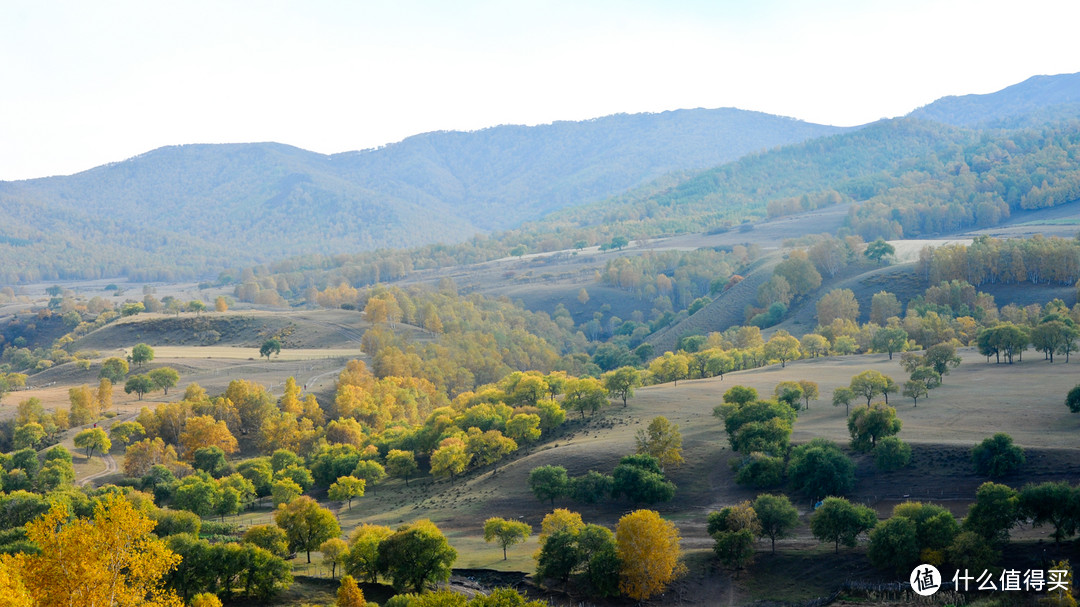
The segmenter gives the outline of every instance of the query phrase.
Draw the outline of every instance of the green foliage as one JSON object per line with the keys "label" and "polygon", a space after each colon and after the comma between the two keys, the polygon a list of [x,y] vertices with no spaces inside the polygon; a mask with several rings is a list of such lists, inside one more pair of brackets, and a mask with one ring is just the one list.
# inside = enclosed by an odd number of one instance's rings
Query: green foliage
{"label": "green foliage", "polygon": [[1080,385],[1077,385],[1069,391],[1064,402],[1071,412],[1076,413],[1080,413]]}
{"label": "green foliage", "polygon": [[438,528],[426,519],[399,528],[379,544],[377,561],[379,571],[386,573],[391,579],[395,590],[400,591],[410,589],[418,593],[423,591],[426,584],[446,581],[450,577],[452,563],[457,559],[457,551],[451,546]]}
{"label": "green foliage", "polygon": [[485,542],[497,541],[503,550],[504,560],[508,559],[506,553],[508,546],[526,541],[528,537],[532,532],[532,528],[526,523],[519,521],[513,521],[497,517],[493,517],[486,520],[484,526],[484,538]]}
{"label": "green foliage", "polygon": [[753,509],[756,514],[761,529],[760,536],[770,538],[773,552],[775,553],[775,540],[786,537],[798,525],[798,511],[785,495],[760,494],[753,503]]}
{"label": "green foliage", "polygon": [[307,561],[310,564],[310,552],[317,549],[324,541],[340,535],[341,529],[334,515],[307,496],[300,496],[287,503],[280,504],[274,514],[274,522],[285,531],[289,541],[290,549],[306,551]]}
{"label": "green foliage", "polygon": [[108,379],[115,384],[123,381],[129,371],[129,365],[124,359],[115,357],[110,357],[103,362],[99,374],[99,378],[103,378]]}
{"label": "green foliage", "polygon": [[774,488],[782,484],[785,465],[783,458],[770,456],[760,452],[753,452],[738,462],[738,467],[736,475],[736,482],[740,485],[758,489]]}
{"label": "green foliage", "polygon": [[854,485],[854,463],[833,442],[823,439],[813,439],[810,443],[792,448],[787,469],[788,477],[793,489],[813,499],[829,496],[841,495],[851,490]]}
{"label": "green foliage", "polygon": [[280,340],[275,337],[267,340],[261,345],[259,351],[260,357],[266,357],[268,361],[272,355],[280,355],[282,347]]}
{"label": "green foliage", "polygon": [[890,436],[881,439],[874,449],[874,461],[877,468],[882,471],[893,471],[909,466],[911,461],[911,446],[894,436]]}
{"label": "green foliage", "polygon": [[873,450],[876,446],[879,439],[899,433],[903,423],[897,418],[895,408],[878,403],[864,408],[860,407],[853,411],[848,418],[847,425],[852,438],[851,445],[853,449],[864,452]]}
{"label": "green foliage", "polygon": [[618,466],[614,469],[612,477],[612,497],[624,496],[634,503],[648,503],[665,502],[673,499],[676,487],[671,481],[665,479],[660,467],[659,462],[656,458],[646,455],[635,455],[622,458]]}
{"label": "green foliage", "polygon": [[895,516],[887,520],[880,522],[870,533],[870,543],[867,554],[872,564],[883,569],[890,569],[899,574],[910,570],[912,566],[919,563],[920,552],[917,537],[915,523],[906,517],[900,516]]}
{"label": "green foliage", "polygon": [[1065,482],[1044,482],[1046,483],[1024,485],[1019,494],[1019,514],[1020,518],[1031,522],[1033,526],[1038,527],[1049,524],[1054,528],[1053,536],[1056,544],[1073,535],[1080,524],[1080,517],[1076,505],[1080,497],[1080,488],[1074,487]]}
{"label": "green foliage", "polygon": [[138,395],[139,401],[147,393],[153,390],[154,386],[154,382],[146,375],[139,374],[132,376],[125,381],[124,388],[125,393],[129,394],[134,393]]}
{"label": "green foliage", "polygon": [[984,482],[977,490],[975,502],[970,505],[967,516],[963,522],[963,529],[977,534],[989,542],[1000,544],[1008,541],[1010,530],[1019,523],[1019,493],[1010,487],[992,482]]}
{"label": "green foliage", "polygon": [[873,510],[865,506],[850,503],[845,499],[837,497],[827,497],[816,509],[811,517],[811,531],[814,537],[824,542],[829,541],[834,542],[837,554],[840,543],[850,547],[855,547],[858,536],[873,528],[877,522],[877,517]]}
{"label": "green foliage", "polygon": [[612,494],[613,478],[593,470],[589,470],[585,475],[576,477],[571,480],[571,496],[576,501],[589,504],[598,503]]}
{"label": "green foliage", "polygon": [[564,497],[569,493],[571,485],[566,469],[561,466],[548,465],[534,468],[530,471],[528,480],[529,486],[535,496],[542,501],[549,501],[553,507],[555,498]]}
{"label": "green foliage", "polygon": [[169,388],[176,386],[180,378],[179,374],[176,370],[169,367],[160,367],[150,371],[147,375],[155,388],[162,389],[167,396]]}
{"label": "green foliage", "polygon": [[997,478],[1014,473],[1025,463],[1025,457],[1022,448],[1013,444],[1011,437],[1004,433],[999,433],[985,439],[972,449],[972,461],[978,474],[992,478]]}
{"label": "green foliage", "polygon": [[977,533],[970,531],[964,531],[957,534],[945,553],[949,562],[980,571],[989,569],[997,564],[1001,555],[986,538]]}
{"label": "green foliage", "polygon": [[780,455],[786,451],[795,418],[795,411],[789,405],[775,401],[752,401],[739,404],[749,397],[749,393],[734,395],[735,401],[727,402],[727,395],[733,392],[734,388],[725,393],[725,403],[714,410],[714,414],[723,419],[729,442],[734,450],[744,453],[759,451],[776,456]]}
{"label": "green foliage", "polygon": [[130,356],[131,363],[139,367],[141,367],[154,359],[154,351],[148,344],[140,343],[133,346]]}

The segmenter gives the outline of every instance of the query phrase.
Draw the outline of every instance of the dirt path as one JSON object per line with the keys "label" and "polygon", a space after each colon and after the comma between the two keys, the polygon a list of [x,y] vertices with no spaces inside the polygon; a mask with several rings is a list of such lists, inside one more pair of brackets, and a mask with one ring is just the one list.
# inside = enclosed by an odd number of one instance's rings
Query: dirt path
{"label": "dirt path", "polygon": [[110,454],[105,454],[103,460],[107,467],[102,471],[89,475],[78,482],[79,486],[84,486],[88,485],[95,480],[117,472],[118,470],[118,466],[114,457]]}

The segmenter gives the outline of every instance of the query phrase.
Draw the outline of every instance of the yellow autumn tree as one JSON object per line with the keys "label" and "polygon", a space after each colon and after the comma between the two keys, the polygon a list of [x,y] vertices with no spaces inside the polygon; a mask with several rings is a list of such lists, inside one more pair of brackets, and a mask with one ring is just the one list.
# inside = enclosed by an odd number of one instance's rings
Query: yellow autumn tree
{"label": "yellow autumn tree", "polygon": [[113,405],[112,395],[113,393],[113,383],[107,378],[104,377],[100,379],[96,395],[100,411],[105,412],[111,410]]}
{"label": "yellow autumn tree", "polygon": [[22,574],[22,558],[9,555],[0,555],[0,604],[9,607],[36,607],[33,598],[23,583]]}
{"label": "yellow autumn tree", "polygon": [[69,518],[68,508],[62,503],[55,504],[47,514],[26,525],[27,539],[40,547],[40,554],[22,556],[21,568],[23,581],[36,606],[47,607],[77,605],[84,607],[182,607],[181,599],[163,586],[162,577],[179,563],[180,557],[167,548],[165,542],[150,533],[157,522],[137,511],[127,499],[116,495],[109,495],[94,507],[93,519]]}
{"label": "yellow autumn tree", "polygon": [[194,456],[194,452],[199,448],[215,446],[221,448],[227,455],[238,451],[238,444],[236,439],[229,430],[225,421],[215,420],[211,415],[189,417],[187,420],[184,429],[180,436],[180,442],[184,449],[184,457],[189,460]]}
{"label": "yellow autumn tree", "polygon": [[342,578],[340,586],[337,592],[336,607],[365,607],[367,603],[361,590],[352,576],[347,575]]}
{"label": "yellow autumn tree", "polygon": [[619,587],[621,592],[637,600],[644,600],[665,590],[669,583],[685,572],[685,566],[681,563],[680,534],[674,524],[661,518],[657,512],[650,510],[638,510],[622,517],[617,524],[615,535],[617,545],[616,552],[621,562]]}
{"label": "yellow autumn tree", "polygon": [[303,414],[303,406],[299,397],[301,391],[293,377],[288,377],[285,382],[284,393],[278,402],[280,410],[299,416]]}
{"label": "yellow autumn tree", "polygon": [[228,302],[224,296],[218,296],[215,300],[215,308],[216,312],[222,313],[228,311]]}

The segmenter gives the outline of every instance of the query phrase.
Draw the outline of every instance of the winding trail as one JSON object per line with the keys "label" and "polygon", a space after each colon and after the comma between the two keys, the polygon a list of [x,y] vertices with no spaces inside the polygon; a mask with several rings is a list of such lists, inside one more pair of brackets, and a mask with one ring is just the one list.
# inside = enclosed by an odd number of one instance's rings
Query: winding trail
{"label": "winding trail", "polygon": [[102,457],[107,467],[104,470],[87,476],[79,481],[79,486],[85,486],[97,479],[118,472],[118,466],[114,457],[110,454],[106,454]]}

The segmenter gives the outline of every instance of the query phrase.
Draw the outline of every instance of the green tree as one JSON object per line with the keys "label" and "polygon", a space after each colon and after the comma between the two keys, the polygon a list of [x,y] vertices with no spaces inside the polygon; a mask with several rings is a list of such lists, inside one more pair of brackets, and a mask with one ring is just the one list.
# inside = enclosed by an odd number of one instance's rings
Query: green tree
{"label": "green tree", "polygon": [[1019,493],[1019,517],[1031,522],[1037,528],[1050,523],[1054,529],[1053,535],[1056,545],[1076,532],[1080,519],[1077,503],[1080,498],[1080,490],[1064,482],[1046,482],[1038,484],[1029,484],[1024,486]]}
{"label": "green tree", "polygon": [[633,397],[635,388],[641,386],[641,373],[635,368],[628,366],[624,366],[615,370],[605,373],[601,378],[604,387],[611,398],[618,398],[622,400],[625,409],[628,397]]}
{"label": "green tree", "polygon": [[281,478],[273,482],[271,488],[271,499],[275,507],[290,503],[303,494],[302,487],[290,478]]}
{"label": "green tree", "polygon": [[329,510],[318,505],[316,501],[306,496],[300,496],[288,503],[279,505],[274,514],[275,523],[285,531],[291,548],[295,550],[304,550],[307,555],[307,562],[310,563],[310,552],[317,549],[325,540],[341,535],[341,529],[335,517]]}
{"label": "green tree", "polygon": [[447,581],[450,575],[452,565],[457,557],[457,552],[448,542],[443,534],[433,523],[426,519],[400,527],[391,535],[382,540],[378,548],[378,569],[388,574],[396,591],[410,589],[418,593],[423,591],[425,584]]}
{"label": "green tree", "polygon": [[761,533],[761,525],[756,512],[748,500],[738,505],[725,507],[719,511],[710,513],[707,520],[707,532],[715,539],[714,552],[724,566],[734,569],[743,568],[752,561],[754,554],[754,542]]}
{"label": "green tree", "polygon": [[677,466],[683,462],[682,451],[682,437],[677,424],[671,424],[663,415],[653,418],[646,429],[638,430],[635,438],[638,454],[647,454],[656,458],[660,463],[662,470],[671,465]]}
{"label": "green tree", "polygon": [[443,476],[449,476],[452,484],[457,474],[464,471],[473,455],[466,452],[464,442],[459,439],[445,439],[431,455],[431,474],[436,477]]}
{"label": "green tree", "polygon": [[779,330],[765,345],[765,358],[769,360],[779,360],[783,369],[785,367],[788,360],[794,360],[798,358],[800,354],[800,344],[797,338],[793,337],[785,331]]}
{"label": "green tree", "polygon": [[878,444],[874,449],[874,457],[875,465],[879,470],[886,471],[892,471],[906,467],[910,464],[911,458],[911,447],[895,436],[890,436],[881,439]]}
{"label": "green tree", "polygon": [[125,446],[134,440],[140,438],[145,435],[145,430],[142,425],[134,421],[128,421],[119,423],[113,425],[109,432],[111,440]]}
{"label": "green tree", "polygon": [[753,508],[761,528],[760,536],[771,538],[771,551],[775,553],[775,539],[787,537],[798,524],[798,511],[785,495],[760,494],[753,503]]}
{"label": "green tree", "polygon": [[760,452],[752,452],[739,462],[736,475],[736,483],[740,485],[759,489],[779,486],[783,481],[785,466],[783,458],[771,456]]}
{"label": "green tree", "polygon": [[1076,413],[1080,413],[1080,385],[1077,385],[1069,391],[1066,397],[1065,403],[1071,412]]}
{"label": "green tree", "polygon": [[876,370],[867,370],[858,374],[851,379],[849,388],[853,393],[866,399],[868,408],[873,398],[878,395],[883,395],[891,379]]}
{"label": "green tree", "polygon": [[478,466],[493,465],[493,475],[497,474],[497,463],[518,448],[516,442],[506,437],[499,430],[489,430],[485,432],[470,432],[466,442],[466,452],[471,455]]}
{"label": "green tree", "polygon": [[787,469],[788,477],[793,489],[813,499],[831,495],[841,495],[851,490],[854,485],[854,463],[833,442],[819,438],[792,449]]}
{"label": "green tree", "polygon": [[893,360],[893,352],[901,352],[906,347],[908,336],[907,332],[899,326],[893,327],[885,327],[879,330],[875,333],[871,343],[874,350],[881,352],[888,352],[890,360]]}
{"label": "green tree", "polygon": [[76,434],[73,441],[75,447],[84,449],[88,459],[91,458],[95,450],[101,453],[108,453],[112,446],[111,442],[103,429],[99,428],[89,428]]}
{"label": "green tree", "polygon": [[148,345],[144,343],[139,343],[132,348],[130,359],[132,363],[139,367],[141,367],[147,363],[151,362],[154,358],[154,350]]}
{"label": "green tree", "polygon": [[349,542],[349,551],[345,559],[344,570],[350,574],[366,580],[370,583],[376,583],[378,574],[378,547],[383,540],[393,534],[393,529],[380,525],[362,524],[351,532]]}
{"label": "green tree", "polygon": [[147,374],[154,387],[163,390],[167,396],[169,389],[177,385],[180,377],[179,373],[174,369],[170,367],[161,367],[152,370]]}
{"label": "green tree", "polygon": [[568,380],[563,405],[569,409],[579,411],[583,420],[587,411],[594,413],[608,403],[607,392],[599,380],[592,378]]}
{"label": "green tree", "polygon": [[248,528],[243,534],[242,539],[245,542],[250,543],[263,549],[278,557],[284,558],[289,556],[290,551],[289,549],[288,538],[284,530],[275,525],[264,525],[254,525]]}
{"label": "green tree", "polygon": [[536,497],[542,501],[549,501],[553,507],[555,499],[568,495],[571,484],[565,468],[561,466],[548,465],[534,468],[530,471],[528,482],[530,488]]}
{"label": "green tree", "polygon": [[965,567],[970,567],[974,571],[988,570],[996,564],[1001,556],[986,539],[975,532],[964,531],[958,533],[946,551],[947,561],[953,563],[963,563]]}
{"label": "green tree", "polygon": [[940,378],[949,373],[949,368],[953,368],[957,366],[961,363],[961,359],[956,352],[956,348],[952,344],[946,343],[941,343],[928,348],[924,357],[925,364],[933,369]]}
{"label": "green tree", "polygon": [[366,481],[350,476],[343,476],[338,478],[336,482],[329,487],[328,498],[334,501],[347,501],[349,510],[351,510],[351,502],[354,498],[363,496],[365,492],[365,487]]}
{"label": "green tree", "polygon": [[878,238],[867,245],[867,247],[864,251],[864,256],[868,259],[880,263],[884,261],[895,254],[895,248],[882,238]]}
{"label": "green tree", "polygon": [[497,541],[502,548],[505,560],[507,560],[507,547],[524,541],[532,534],[532,528],[526,523],[518,521],[513,521],[497,517],[493,517],[486,520],[484,526],[484,538],[485,542]]}
{"label": "green tree", "polygon": [[648,455],[634,455],[623,457],[613,472],[612,497],[624,495],[634,503],[651,503],[669,501],[674,497],[675,487],[674,483],[665,479],[657,459]]}
{"label": "green tree", "polygon": [[859,408],[852,412],[847,421],[849,432],[852,438],[851,445],[854,450],[865,452],[873,450],[878,440],[884,437],[894,435],[899,432],[903,423],[897,418],[895,408],[879,403],[864,409]]}
{"label": "green tree", "polygon": [[868,507],[850,503],[847,499],[836,497],[828,497],[823,500],[811,517],[811,531],[815,538],[823,542],[830,541],[834,542],[836,554],[841,543],[849,547],[854,547],[859,535],[868,531],[876,525],[877,519],[876,515],[872,509]]}
{"label": "green tree", "polygon": [[1008,486],[991,482],[985,482],[977,490],[975,502],[970,505],[963,523],[963,529],[977,534],[988,541],[997,544],[1003,544],[1008,541],[1011,529],[1019,523],[1019,493]]}
{"label": "green tree", "polygon": [[44,427],[40,424],[33,422],[16,427],[13,437],[13,445],[15,449],[30,448],[35,448],[40,441],[45,438],[46,434]]}
{"label": "green tree", "polygon": [[978,445],[973,448],[971,453],[972,461],[978,474],[995,478],[1001,477],[1016,472],[1025,462],[1025,456],[1022,448],[1013,444],[1012,438],[1008,434],[1002,433],[997,433],[991,437],[986,438]]}
{"label": "green tree", "polygon": [[542,543],[537,558],[537,565],[535,577],[540,580],[559,580],[565,585],[574,571],[580,566],[581,556],[578,550],[577,541],[578,531],[561,529],[554,532],[547,536]]}
{"label": "green tree", "polygon": [[381,464],[376,461],[370,460],[360,460],[352,472],[351,476],[359,479],[365,481],[367,487],[371,487],[374,496],[375,492],[375,485],[387,476],[385,469]]}
{"label": "green tree", "polygon": [[154,382],[146,375],[135,375],[127,379],[124,386],[124,390],[126,394],[136,393],[139,399],[142,400],[143,396],[154,388]]}
{"label": "green tree", "polygon": [[842,404],[845,406],[845,416],[849,415],[849,406],[856,396],[853,390],[847,387],[839,387],[834,390],[832,402],[833,406],[838,406]]}
{"label": "green tree", "polygon": [[541,421],[540,415],[519,413],[516,414],[506,422],[506,435],[520,445],[529,445],[539,439],[541,435],[540,425]]}
{"label": "green tree", "polygon": [[917,407],[917,402],[918,398],[928,396],[928,388],[924,382],[916,380],[907,380],[904,384],[902,395],[913,399],[914,406]]}
{"label": "green tree", "polygon": [[408,451],[393,449],[388,452],[386,459],[388,472],[393,476],[404,478],[407,487],[409,477],[417,473],[418,468],[413,451]]}
{"label": "green tree", "polygon": [[576,477],[571,480],[570,492],[573,499],[579,502],[590,504],[598,503],[612,494],[613,478],[590,469],[586,474]]}
{"label": "green tree", "polygon": [[99,378],[109,379],[113,383],[119,383],[124,379],[129,371],[129,367],[127,361],[116,357],[110,357],[103,362],[99,374]]}
{"label": "green tree", "polygon": [[276,338],[270,338],[263,343],[259,351],[260,357],[266,357],[269,363],[271,355],[279,355],[282,348],[281,342]]}
{"label": "green tree", "polygon": [[891,569],[898,573],[910,571],[911,567],[919,562],[920,552],[918,543],[915,523],[906,517],[900,516],[895,516],[879,523],[869,532],[870,542],[868,556],[872,564],[883,569]]}

